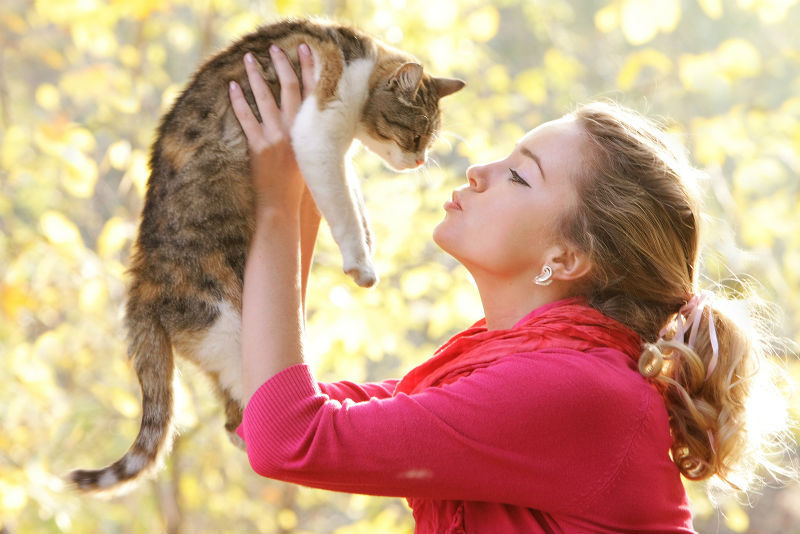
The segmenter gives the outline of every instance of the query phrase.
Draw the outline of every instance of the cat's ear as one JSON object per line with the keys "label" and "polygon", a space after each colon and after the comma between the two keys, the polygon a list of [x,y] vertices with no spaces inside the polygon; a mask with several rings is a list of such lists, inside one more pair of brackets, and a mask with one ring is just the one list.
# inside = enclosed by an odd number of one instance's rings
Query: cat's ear
{"label": "cat's ear", "polygon": [[417,63],[405,63],[396,69],[389,79],[389,86],[397,89],[401,95],[405,97],[409,100],[413,101],[422,79],[423,69],[421,65]]}
{"label": "cat's ear", "polygon": [[442,98],[458,91],[465,86],[465,82],[459,79],[447,78],[434,78],[431,79],[437,88],[439,98]]}

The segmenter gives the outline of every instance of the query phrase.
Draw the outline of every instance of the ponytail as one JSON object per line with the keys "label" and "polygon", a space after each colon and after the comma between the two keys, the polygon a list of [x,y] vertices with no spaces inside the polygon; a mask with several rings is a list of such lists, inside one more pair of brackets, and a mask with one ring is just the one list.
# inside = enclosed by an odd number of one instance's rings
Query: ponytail
{"label": "ponytail", "polygon": [[704,480],[715,475],[735,490],[744,491],[757,482],[757,473],[764,468],[776,475],[790,475],[787,470],[776,465],[775,461],[787,448],[788,405],[775,380],[777,371],[766,354],[766,343],[751,317],[735,309],[743,307],[744,301],[723,301],[705,292],[700,296],[695,296],[670,319],[655,343],[646,344],[639,361],[639,371],[661,390],[668,411],[673,438],[671,454],[681,473],[690,480]]}

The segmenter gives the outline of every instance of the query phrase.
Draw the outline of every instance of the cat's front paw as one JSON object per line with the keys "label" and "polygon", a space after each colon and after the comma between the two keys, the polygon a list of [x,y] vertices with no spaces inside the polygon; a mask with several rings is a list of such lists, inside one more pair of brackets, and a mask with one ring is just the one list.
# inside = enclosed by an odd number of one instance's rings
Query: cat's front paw
{"label": "cat's front paw", "polygon": [[363,287],[371,287],[378,282],[378,276],[372,264],[368,262],[356,262],[350,265],[346,262],[344,265],[343,269],[346,274],[352,277],[358,286]]}

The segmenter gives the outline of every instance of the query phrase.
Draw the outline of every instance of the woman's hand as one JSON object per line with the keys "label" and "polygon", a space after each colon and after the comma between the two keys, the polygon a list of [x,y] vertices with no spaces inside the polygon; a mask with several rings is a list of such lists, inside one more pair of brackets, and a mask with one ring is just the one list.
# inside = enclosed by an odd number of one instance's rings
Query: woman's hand
{"label": "woman's hand", "polygon": [[[246,101],[240,87],[232,82],[230,92],[233,108],[247,138],[250,154],[256,207],[255,224],[245,267],[242,301],[242,382],[245,398],[249,398],[266,380],[287,367],[303,362],[304,289],[319,220],[299,170],[290,141],[290,131],[302,102],[298,80],[286,56],[278,48],[272,48],[270,54],[281,85],[281,109],[276,104],[251,55],[245,57],[246,72],[263,122],[258,122]],[[301,44],[299,52],[305,95],[310,94],[314,85],[312,56],[307,46]]]}
{"label": "woman's hand", "polygon": [[257,120],[244,97],[241,87],[235,82],[230,82],[230,96],[234,112],[241,125],[247,139],[250,155],[256,206],[258,212],[265,208],[288,211],[292,215],[298,214],[305,187],[291,144],[290,131],[303,99],[312,93],[315,83],[313,72],[313,57],[307,45],[301,44],[298,50],[303,84],[303,95],[300,94],[299,82],[285,54],[274,44],[270,49],[270,55],[281,86],[281,105],[279,109],[269,88],[260,73],[251,53],[246,54],[244,60],[247,75],[262,121]]}

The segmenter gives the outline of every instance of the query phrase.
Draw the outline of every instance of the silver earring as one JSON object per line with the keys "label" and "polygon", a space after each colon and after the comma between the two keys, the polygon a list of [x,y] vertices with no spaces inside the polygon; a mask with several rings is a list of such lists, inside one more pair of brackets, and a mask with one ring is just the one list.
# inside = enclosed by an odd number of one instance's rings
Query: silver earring
{"label": "silver earring", "polygon": [[536,285],[547,286],[551,284],[553,280],[552,281],[551,277],[553,273],[551,268],[549,265],[545,265],[542,270],[541,274],[534,278]]}

